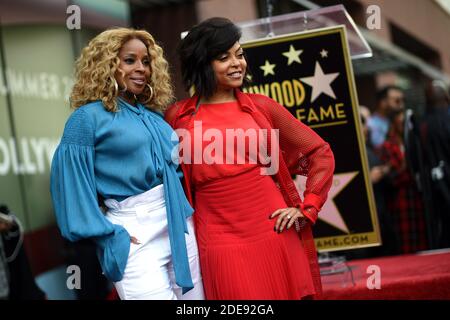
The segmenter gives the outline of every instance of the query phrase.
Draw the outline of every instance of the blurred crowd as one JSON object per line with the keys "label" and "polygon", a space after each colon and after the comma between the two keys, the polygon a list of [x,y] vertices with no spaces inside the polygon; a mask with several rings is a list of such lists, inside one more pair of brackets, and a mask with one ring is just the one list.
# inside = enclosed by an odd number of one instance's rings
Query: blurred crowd
{"label": "blurred crowd", "polygon": [[350,258],[355,258],[414,253],[418,251],[450,247],[450,112],[450,97],[448,88],[441,81],[430,81],[426,88],[427,107],[423,116],[418,118],[406,104],[403,90],[397,86],[387,86],[377,91],[376,104],[372,110],[364,106],[360,106],[361,121],[366,143],[366,148],[382,240],[382,245],[374,248],[357,250],[349,254]]}

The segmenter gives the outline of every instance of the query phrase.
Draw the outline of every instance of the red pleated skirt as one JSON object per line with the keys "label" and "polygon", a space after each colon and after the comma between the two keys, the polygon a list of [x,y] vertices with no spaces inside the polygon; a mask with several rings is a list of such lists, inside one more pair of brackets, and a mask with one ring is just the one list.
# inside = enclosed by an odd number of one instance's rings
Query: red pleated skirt
{"label": "red pleated skirt", "polygon": [[195,191],[195,217],[197,238],[206,299],[228,300],[255,299],[265,300],[290,299],[298,299],[315,293],[308,261],[299,235],[293,227],[279,234],[274,231],[276,219],[269,219],[269,215],[278,209],[287,207],[282,195],[271,177],[260,175],[259,166],[239,175],[220,179],[204,184]]}

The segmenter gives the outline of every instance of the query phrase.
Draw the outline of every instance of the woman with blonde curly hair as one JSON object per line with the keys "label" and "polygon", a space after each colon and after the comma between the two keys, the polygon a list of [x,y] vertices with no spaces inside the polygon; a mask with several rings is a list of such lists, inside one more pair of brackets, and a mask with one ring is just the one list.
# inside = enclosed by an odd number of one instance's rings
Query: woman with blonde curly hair
{"label": "woman with blonde curly hair", "polygon": [[184,194],[179,178],[181,174],[176,159],[172,159],[172,149],[177,146],[171,127],[164,121],[162,113],[173,98],[167,64],[162,51],[148,31],[120,28],[105,31],[97,36],[85,47],[76,63],[76,78],[71,97],[71,105],[75,110],[67,121],[61,142],[54,155],[51,172],[51,191],[57,222],[63,236],[71,241],[89,238],[96,242],[98,255],[104,275],[113,282],[121,299],[203,299],[203,293],[196,241],[191,219],[192,209]]}

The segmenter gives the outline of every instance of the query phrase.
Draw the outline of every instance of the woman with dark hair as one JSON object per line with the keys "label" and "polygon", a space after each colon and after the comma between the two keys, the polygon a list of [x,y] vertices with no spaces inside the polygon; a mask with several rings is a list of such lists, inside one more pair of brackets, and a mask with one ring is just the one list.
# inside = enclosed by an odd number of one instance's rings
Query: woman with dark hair
{"label": "woman with dark hair", "polygon": [[[309,128],[298,121],[283,107],[266,96],[244,93],[239,89],[246,81],[247,63],[239,41],[242,32],[230,21],[223,18],[212,18],[194,26],[179,45],[183,79],[187,89],[194,88],[195,93],[193,97],[174,104],[166,111],[166,119],[179,135],[182,155],[181,164],[185,177],[185,189],[191,204],[195,210],[194,216],[206,299],[297,299],[314,296],[321,293],[320,277],[311,229],[325,200],[332,181],[334,166],[334,158],[328,144]],[[308,178],[304,202],[300,197],[291,178],[291,174],[306,174]]]}

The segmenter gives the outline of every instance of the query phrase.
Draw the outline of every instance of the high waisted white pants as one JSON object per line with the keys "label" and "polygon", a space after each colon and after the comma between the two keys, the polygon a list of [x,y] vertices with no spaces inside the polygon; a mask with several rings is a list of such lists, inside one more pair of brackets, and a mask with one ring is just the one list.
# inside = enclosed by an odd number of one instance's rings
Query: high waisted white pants
{"label": "high waisted white pants", "polygon": [[108,208],[106,216],[112,223],[122,225],[130,235],[138,239],[140,244],[130,244],[130,252],[122,281],[114,283],[119,296],[123,300],[204,300],[204,294],[199,263],[198,252],[193,225],[191,216],[187,221],[189,234],[185,234],[189,262],[194,288],[182,296],[182,289],[176,285],[169,238],[163,185],[159,185],[144,193],[130,197],[120,202],[113,199],[106,200],[105,204]]}

